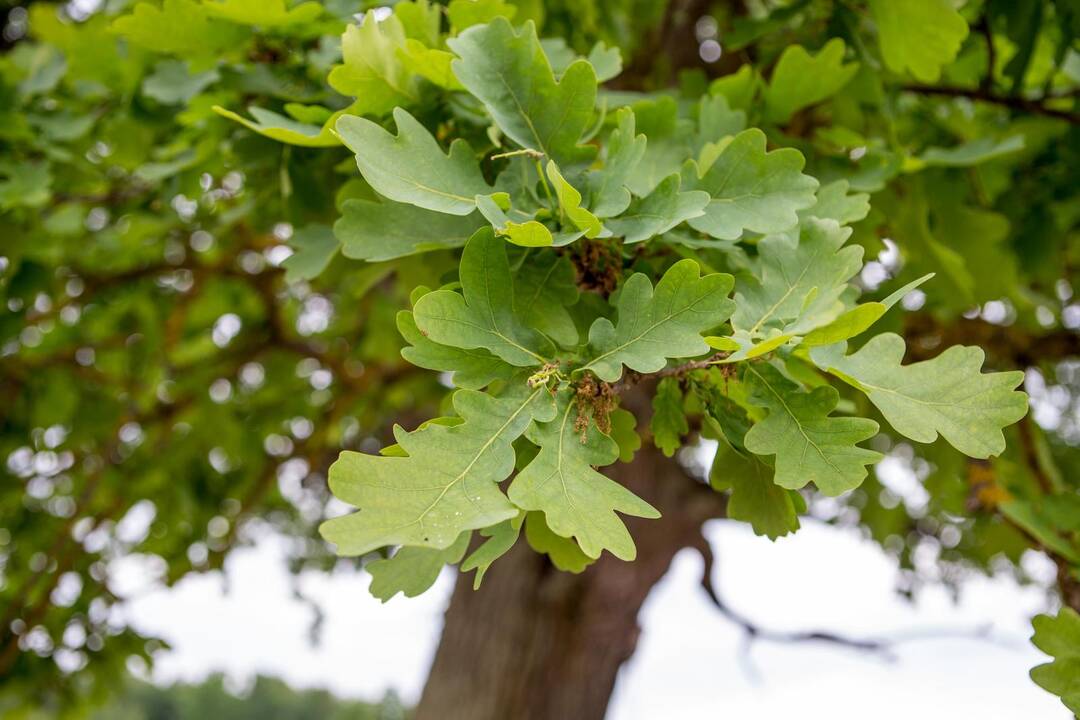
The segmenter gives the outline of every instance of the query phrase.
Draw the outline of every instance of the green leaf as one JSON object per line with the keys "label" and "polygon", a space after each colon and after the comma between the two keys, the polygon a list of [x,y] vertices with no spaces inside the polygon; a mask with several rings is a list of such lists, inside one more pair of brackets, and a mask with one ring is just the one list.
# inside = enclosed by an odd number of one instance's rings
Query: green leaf
{"label": "green leaf", "polygon": [[271,111],[256,107],[249,107],[248,112],[255,120],[250,120],[230,110],[214,104],[213,111],[222,116],[238,123],[259,134],[279,142],[306,147],[328,147],[340,145],[340,141],[332,132],[333,123],[343,112],[337,113],[321,126],[308,123],[303,123]]}
{"label": "green leaf", "polygon": [[682,443],[682,436],[690,431],[683,405],[683,396],[678,379],[669,377],[661,380],[657,385],[652,402],[653,412],[650,425],[653,436],[653,444],[668,457],[672,457]]}
{"label": "green leaf", "polygon": [[403,25],[397,15],[392,15],[379,22],[374,12],[367,12],[360,26],[348,25],[342,37],[342,51],[343,63],[333,66],[327,78],[328,84],[339,93],[356,98],[353,112],[357,114],[382,116],[397,107],[413,104],[418,99],[417,81],[398,54],[398,50],[406,51],[406,37]]}
{"label": "green leaf", "polygon": [[530,512],[526,514],[525,527],[526,539],[532,549],[539,553],[548,555],[553,565],[559,570],[565,572],[580,573],[596,560],[585,554],[573,539],[559,536],[550,529],[545,520],[543,512]]}
{"label": "green leaf", "polygon": [[853,338],[868,329],[894,305],[910,292],[933,277],[933,272],[910,282],[881,301],[864,303],[850,309],[827,325],[817,328],[804,337],[801,344],[810,347],[833,344]]}
{"label": "green leaf", "polygon": [[438,549],[427,547],[402,547],[390,558],[382,558],[369,562],[365,567],[373,578],[369,588],[371,594],[385,603],[401,591],[406,597],[415,597],[426,591],[434,584],[445,565],[459,563],[467,550],[471,532],[462,532],[454,543],[444,549]]}
{"label": "green leaf", "polygon": [[638,131],[648,138],[644,154],[634,170],[627,179],[626,184],[632,193],[640,197],[647,195],[664,179],[673,173],[679,172],[690,152],[690,140],[694,133],[693,123],[679,116],[677,103],[673,97],[663,96],[658,98],[636,102],[633,107]]}
{"label": "green leaf", "polygon": [[529,219],[522,222],[512,221],[497,201],[495,195],[478,195],[475,199],[477,208],[491,224],[496,234],[519,246],[530,248],[548,247],[554,244],[554,237],[549,229],[537,220]]}
{"label": "green leaf", "polygon": [[227,23],[222,23],[210,18],[203,6],[190,0],[165,0],[160,7],[147,1],[136,4],[131,14],[121,16],[114,20],[110,29],[133,44],[153,52],[182,55],[186,57],[199,57],[205,59],[239,44],[246,34],[243,30]]}
{"label": "green leaf", "polygon": [[745,447],[755,454],[776,456],[774,481],[779,486],[790,489],[799,489],[812,481],[825,495],[839,495],[860,485],[867,474],[865,466],[879,461],[883,457],[880,453],[862,448],[856,444],[874,436],[878,431],[878,424],[868,419],[829,416],[839,400],[839,393],[830,386],[817,387],[808,393],[802,391],[775,368],[767,364],[755,365],[746,365],[746,377],[750,386],[750,402],[769,411],[767,417],[754,425],[745,437]]}
{"label": "green leaf", "polygon": [[594,238],[601,234],[604,228],[597,216],[582,206],[582,197],[580,192],[565,179],[554,161],[549,160],[545,170],[554,188],[559,208],[560,215],[565,214],[577,229],[581,230],[586,238]]}
{"label": "green leaf", "polygon": [[457,388],[472,389],[483,388],[495,380],[508,380],[516,369],[484,349],[465,349],[439,344],[430,339],[417,328],[412,312],[403,310],[397,314],[397,329],[409,345],[401,350],[402,358],[418,367],[443,372],[452,372],[452,382]]}
{"label": "green leaf", "polygon": [[882,55],[889,69],[898,73],[909,72],[921,82],[932,83],[939,79],[941,68],[954,60],[968,32],[967,23],[949,0],[868,0],[872,16],[877,26]]}
{"label": "green leaf", "polygon": [[618,322],[615,326],[607,318],[598,318],[590,328],[589,343],[594,357],[579,370],[590,370],[607,383],[621,378],[623,365],[641,373],[652,373],[662,369],[669,358],[693,357],[708,352],[709,347],[700,333],[724,323],[736,306],[727,296],[733,285],[733,276],[717,273],[701,276],[698,262],[685,258],[669,268],[654,289],[647,276],[638,272],[625,282],[618,297]]}
{"label": "green leaf", "polygon": [[800,220],[809,217],[834,220],[842,226],[851,224],[864,219],[870,212],[869,194],[858,192],[848,195],[849,185],[848,180],[837,180],[818,188],[816,203],[807,209],[799,211]]}
{"label": "green leaf", "polygon": [[192,74],[189,71],[187,61],[164,60],[156,64],[154,73],[144,79],[142,85],[143,94],[163,104],[170,105],[183,104],[208,87],[220,80],[220,74],[215,70]]}
{"label": "green leaf", "polygon": [[485,24],[499,17],[511,20],[515,17],[518,8],[504,0],[451,0],[446,11],[453,31],[459,32],[475,25]]}
{"label": "green leaf", "polygon": [[450,90],[465,90],[452,72],[451,64],[454,58],[453,54],[445,50],[430,48],[424,45],[421,41],[407,37],[404,47],[397,50],[399,57],[409,72],[414,73],[442,88]]}
{"label": "green leaf", "polygon": [[514,275],[514,307],[526,323],[564,347],[574,347],[579,341],[578,330],[567,308],[575,304],[579,297],[575,269],[569,258],[547,251],[526,250],[513,264],[516,268]]}
{"label": "green leaf", "polygon": [[608,221],[607,227],[615,237],[622,237],[625,243],[641,242],[662,234],[672,229],[683,222],[701,216],[710,201],[709,194],[700,191],[680,192],[681,178],[678,174],[672,174],[655,187],[646,197],[633,201],[623,215]]}
{"label": "green leaf", "polygon": [[704,96],[698,104],[698,126],[697,139],[694,150],[699,153],[705,144],[713,144],[742,132],[746,127],[746,113],[742,110],[735,110],[730,107],[727,99],[724,95]]}
{"label": "green leaf", "polygon": [[528,20],[518,34],[505,18],[497,17],[488,24],[474,26],[446,42],[460,58],[452,63],[454,73],[469,92],[482,101],[503,133],[523,147],[537,150],[561,165],[585,163],[592,159],[596,149],[577,145],[591,121],[596,97],[597,78],[592,66],[585,60],[574,61],[557,82],[537,38],[534,24]]}
{"label": "green leaf", "polygon": [[793,496],[795,491],[782,488],[773,481],[773,470],[756,456],[742,455],[721,438],[710,471],[710,483],[716,490],[730,488],[731,493],[727,507],[727,518],[749,523],[757,535],[766,536],[773,540],[797,531],[800,525]]}
{"label": "green leaf", "polygon": [[343,255],[347,258],[377,262],[430,251],[464,246],[469,237],[485,223],[479,213],[462,216],[449,215],[394,202],[381,203],[351,198],[342,204],[340,218],[334,223],[334,233],[341,242]]}
{"label": "green leaf", "polygon": [[989,137],[982,137],[951,148],[943,148],[934,146],[927,148],[919,158],[925,165],[943,167],[972,167],[1021,150],[1025,147],[1024,136],[1020,133],[1000,139]]}
{"label": "green leaf", "polygon": [[764,93],[766,121],[784,124],[799,110],[816,104],[835,95],[853,78],[858,69],[858,63],[843,64],[846,46],[841,38],[832,38],[816,55],[812,55],[799,45],[789,45],[781,55]]}
{"label": "green leaf", "polygon": [[337,120],[336,129],[345,145],[356,154],[356,162],[364,178],[379,194],[396,201],[439,212],[455,215],[468,215],[476,209],[475,195],[488,195],[492,190],[484,180],[475,156],[466,141],[459,139],[452,143],[448,154],[444,155],[437,142],[424,126],[403,109],[395,108],[393,115],[399,132],[395,137],[374,122],[347,114]]}
{"label": "green leaf", "polygon": [[508,493],[512,502],[523,509],[543,512],[548,525],[555,534],[576,539],[583,553],[597,559],[604,549],[623,560],[633,560],[637,550],[628,531],[615,511],[639,517],[655,518],[660,516],[654,508],[622,486],[596,471],[593,467],[609,465],[619,458],[619,449],[615,441],[590,422],[584,432],[576,427],[577,407],[571,390],[562,390],[558,397],[558,412],[553,420],[532,425],[525,436],[540,447],[539,453],[512,481]]}
{"label": "green leaf", "polygon": [[286,270],[286,282],[292,283],[299,280],[315,278],[324,271],[339,250],[340,245],[331,228],[320,224],[306,226],[296,231],[289,241],[289,245],[294,249],[294,253],[281,264]]}
{"label": "green leaf", "polygon": [[642,440],[636,429],[637,420],[634,414],[624,409],[619,408],[612,411],[609,416],[611,427],[610,435],[615,440],[619,447],[619,461],[626,463],[632,462],[635,453],[642,447]]}
{"label": "green leaf", "polygon": [[533,419],[548,421],[554,416],[554,403],[545,387],[530,388],[522,381],[514,383],[507,395],[497,398],[473,390],[460,390],[453,395],[454,408],[465,421],[453,427],[434,423],[410,433],[395,426],[395,437],[406,457],[382,457],[347,451],[330,467],[329,480],[331,491],[344,502],[357,506],[361,511],[324,522],[319,529],[325,539],[336,544],[339,555],[360,555],[379,547],[396,544],[443,549],[450,547],[465,530],[487,527],[516,516],[517,511],[497,485],[513,471],[515,455],[511,443],[523,433]]}
{"label": "green leaf", "polygon": [[234,23],[264,27],[281,27],[309,22],[319,17],[324,12],[319,2],[303,2],[290,8],[286,7],[285,0],[206,0],[201,7],[210,15]]}
{"label": "green leaf", "polygon": [[486,573],[494,562],[508,552],[517,541],[525,517],[525,513],[520,513],[516,516],[479,532],[488,539],[469,556],[461,565],[461,572],[477,571],[474,580],[474,590],[479,588]]}
{"label": "green leaf", "polygon": [[48,203],[51,197],[50,189],[53,182],[53,176],[48,162],[22,162],[17,164],[0,161],[0,210],[6,210],[16,207],[40,207]]}
{"label": "green leaf", "polygon": [[466,349],[485,348],[509,363],[518,366],[544,365],[555,351],[549,340],[521,320],[513,307],[514,289],[504,242],[489,229],[481,229],[469,239],[462,256],[459,271],[463,294],[443,289],[425,295],[417,302],[414,312],[417,326],[426,335],[438,343]]}
{"label": "green leaf", "polygon": [[848,281],[858,273],[862,265],[863,248],[858,246],[843,247],[851,232],[830,220],[819,220],[811,218],[802,226],[799,241],[788,235],[774,235],[766,237],[758,244],[759,262],[755,274],[740,277],[735,297],[737,308],[732,318],[733,327],[756,337],[769,328],[777,328],[788,334],[802,334],[833,321],[845,310],[840,297],[848,287]]}
{"label": "green leaf", "polygon": [[818,181],[801,173],[805,161],[801,153],[791,147],[766,152],[766,137],[760,130],[752,128],[739,133],[723,150],[713,163],[701,173],[694,161],[688,161],[682,174],[688,189],[704,190],[712,197],[703,215],[689,221],[693,228],[719,239],[739,239],[745,230],[760,233],[782,232],[796,225],[798,221],[797,211],[814,205]]}
{"label": "green leaf", "polygon": [[603,41],[594,44],[586,59],[594,69],[598,82],[603,83],[618,76],[622,70],[622,56],[618,47],[607,47]]}
{"label": "green leaf", "polygon": [[1080,714],[1080,614],[1068,607],[1061,607],[1057,616],[1039,615],[1033,619],[1034,634],[1031,641],[1045,653],[1053,657],[1053,661],[1037,666],[1031,670],[1030,675],[1035,683],[1049,692],[1060,697],[1064,705],[1074,713]]}
{"label": "green leaf", "polygon": [[620,108],[617,114],[617,127],[609,135],[606,145],[606,158],[602,168],[589,171],[588,180],[590,206],[597,217],[608,218],[622,214],[631,203],[631,191],[626,187],[646,152],[647,143],[645,135],[635,133],[635,116],[631,108]]}
{"label": "green leaf", "polygon": [[984,458],[1000,454],[1005,448],[1003,428],[1021,419],[1027,412],[1026,394],[1013,390],[1025,379],[1022,371],[981,374],[984,351],[976,347],[953,346],[934,359],[901,366],[905,350],[904,339],[897,335],[888,333],[874,337],[855,353],[845,356],[842,344],[825,347],[812,351],[812,359],[823,369],[835,371],[865,393],[896,431],[913,440],[926,443],[934,442],[939,434],[958,450],[971,457]]}

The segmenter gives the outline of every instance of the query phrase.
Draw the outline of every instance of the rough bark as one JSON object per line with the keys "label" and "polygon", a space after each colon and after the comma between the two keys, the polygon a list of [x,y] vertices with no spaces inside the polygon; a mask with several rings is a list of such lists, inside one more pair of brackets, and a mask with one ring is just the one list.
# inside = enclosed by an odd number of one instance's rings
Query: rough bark
{"label": "rough bark", "polygon": [[658,520],[628,520],[639,553],[635,562],[622,562],[607,554],[580,575],[559,572],[521,540],[514,549],[492,567],[479,591],[472,591],[472,576],[460,576],[446,615],[443,634],[416,716],[417,720],[480,720],[512,718],[516,720],[600,720],[604,715],[620,666],[633,654],[639,637],[638,612],[651,589],[666,572],[674,555],[683,547],[698,545],[703,521],[723,514],[723,498],[685,474],[678,463],[648,446],[640,450],[632,463],[610,467],[610,475],[656,506],[664,516]]}

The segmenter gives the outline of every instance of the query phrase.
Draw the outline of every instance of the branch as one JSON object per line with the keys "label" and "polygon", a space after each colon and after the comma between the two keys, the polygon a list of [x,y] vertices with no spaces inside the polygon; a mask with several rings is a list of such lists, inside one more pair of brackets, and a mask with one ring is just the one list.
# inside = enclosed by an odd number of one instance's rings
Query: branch
{"label": "branch", "polygon": [[1072,124],[1080,124],[1080,113],[1073,112],[1049,107],[1044,104],[1045,98],[1034,100],[1021,97],[1003,96],[995,94],[983,87],[979,88],[969,88],[953,86],[941,86],[917,84],[907,84],[902,86],[902,90],[925,95],[958,98],[967,98],[972,100],[994,104],[1013,109],[1063,120]]}
{"label": "branch", "polygon": [[867,639],[853,638],[825,631],[778,631],[760,626],[731,608],[719,595],[711,580],[715,557],[709,544],[703,535],[699,535],[699,540],[695,545],[704,562],[701,585],[712,603],[724,616],[743,629],[749,641],[760,639],[773,642],[788,643],[823,642],[843,646],[859,651],[881,654],[889,659],[893,659],[888,641],[877,639]]}

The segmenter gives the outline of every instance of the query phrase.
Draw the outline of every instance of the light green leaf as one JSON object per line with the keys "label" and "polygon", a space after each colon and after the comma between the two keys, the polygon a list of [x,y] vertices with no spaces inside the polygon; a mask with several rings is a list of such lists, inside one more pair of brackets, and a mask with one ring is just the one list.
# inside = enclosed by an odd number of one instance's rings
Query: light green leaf
{"label": "light green leaf", "polygon": [[615,512],[648,518],[660,517],[656,510],[622,486],[596,471],[593,467],[609,465],[619,458],[619,449],[616,442],[590,422],[584,434],[576,427],[577,407],[570,389],[559,392],[557,415],[552,421],[535,424],[526,432],[526,438],[541,447],[539,453],[512,481],[508,493],[512,502],[523,509],[543,512],[548,525],[555,534],[576,539],[583,552],[590,557],[598,558],[604,549],[624,560],[632,560],[636,555],[636,548],[628,531]]}
{"label": "light green leaf", "polygon": [[412,312],[403,310],[397,314],[396,322],[399,332],[409,345],[401,350],[402,357],[412,364],[425,369],[453,373],[452,382],[456,387],[466,389],[481,389],[495,380],[508,380],[516,369],[484,349],[465,349],[439,344],[430,339],[417,328]]}
{"label": "light green leaf", "polygon": [[579,297],[574,266],[568,258],[550,251],[544,252],[532,250],[523,252],[514,264],[514,306],[525,322],[562,346],[569,348],[578,344],[579,336],[576,326],[567,308],[575,304]]}
{"label": "light green leaf", "polygon": [[479,212],[464,216],[449,215],[395,202],[374,202],[351,198],[342,204],[341,217],[334,223],[334,233],[341,242],[343,255],[348,258],[377,262],[435,250],[462,247],[473,233],[485,224]]}
{"label": "light green leaf", "polygon": [[553,532],[548,526],[542,512],[530,512],[526,514],[525,527],[526,539],[532,549],[538,553],[546,554],[557,569],[564,572],[581,573],[596,560],[586,555],[572,538],[561,537]]}
{"label": "light green leaf", "polygon": [[775,455],[775,483],[784,488],[799,489],[812,481],[825,495],[839,495],[860,485],[867,473],[865,466],[879,461],[883,457],[880,453],[862,448],[856,444],[874,436],[878,431],[878,424],[869,419],[829,416],[839,400],[839,393],[830,386],[817,387],[808,393],[802,391],[775,368],[768,364],[746,365],[746,379],[750,386],[750,402],[769,411],[767,417],[754,425],[745,437],[745,448],[758,455]]}
{"label": "light green leaf", "polygon": [[256,107],[249,107],[248,111],[255,121],[250,120],[234,112],[214,104],[213,111],[220,115],[243,125],[254,132],[274,140],[288,144],[309,147],[328,147],[340,145],[340,141],[331,130],[334,122],[343,112],[337,113],[322,126],[299,122],[293,119],[268,110]]}
{"label": "light green leaf", "polygon": [[683,407],[683,396],[678,379],[670,377],[661,380],[657,385],[652,402],[653,413],[650,426],[653,436],[653,444],[668,457],[672,457],[682,443],[682,436],[689,432],[689,427]]}
{"label": "light green leaf", "polygon": [[1043,652],[1053,657],[1051,662],[1042,664],[1032,669],[1030,675],[1035,683],[1049,692],[1060,697],[1064,705],[1074,713],[1080,715],[1080,614],[1068,607],[1062,607],[1056,617],[1045,615],[1036,616],[1033,620],[1034,634],[1031,641]]}
{"label": "light green leaf", "polygon": [[593,238],[599,236],[604,229],[598,217],[581,205],[582,197],[580,192],[565,179],[554,161],[549,160],[545,170],[553,186],[559,207],[560,215],[565,214],[577,229],[581,230],[586,238]]}
{"label": "light green leaf", "polygon": [[417,303],[414,311],[417,327],[435,342],[465,349],[485,348],[515,366],[544,365],[555,351],[549,340],[523,322],[515,312],[513,306],[514,290],[504,242],[489,229],[481,229],[469,239],[462,256],[459,271],[463,294],[444,289],[424,295]]}
{"label": "light green leaf", "polygon": [[538,221],[530,219],[520,222],[512,221],[496,200],[496,196],[489,195],[475,197],[476,207],[490,223],[498,236],[504,237],[512,243],[521,247],[534,248],[551,246],[554,242],[554,237],[549,229]]}
{"label": "light green leaf", "polygon": [[205,0],[202,6],[209,15],[235,23],[264,27],[281,27],[308,22],[316,19],[324,12],[319,2],[303,2],[290,8],[286,7],[285,0]]}
{"label": "light green leaf", "polygon": [[161,6],[146,2],[139,2],[130,14],[121,16],[114,20],[110,29],[133,44],[153,52],[181,55],[206,59],[239,44],[246,35],[245,31],[233,25],[217,21],[209,17],[203,6],[191,0],[165,0]]}
{"label": "light green leaf", "polygon": [[397,50],[399,57],[409,72],[414,73],[426,79],[439,87],[450,90],[460,90],[464,89],[453,74],[451,65],[454,55],[446,50],[429,48],[416,39],[407,38],[404,47]]}
{"label": "light green leaf", "polygon": [[452,28],[455,32],[459,32],[475,25],[484,24],[498,17],[502,17],[512,21],[517,12],[517,7],[503,0],[451,0],[447,7],[447,14]]}
{"label": "light green leaf", "polygon": [[810,347],[833,344],[850,339],[862,333],[874,324],[897,302],[910,292],[934,276],[932,272],[907,284],[880,302],[868,302],[849,309],[829,324],[815,329],[803,338],[802,345]]}
{"label": "light green leaf", "polygon": [[294,249],[294,253],[281,264],[286,270],[286,282],[292,283],[299,280],[315,278],[324,271],[339,250],[340,245],[331,228],[325,225],[316,224],[306,226],[296,231],[289,241],[289,245]]}
{"label": "light green leaf", "polygon": [[608,47],[602,41],[595,44],[590,51],[587,57],[588,62],[593,66],[598,82],[603,83],[618,76],[622,70],[622,57],[618,47]]}
{"label": "light green leaf", "polygon": [[669,358],[693,357],[708,352],[709,347],[700,333],[724,323],[736,306],[727,296],[733,285],[733,276],[717,273],[701,276],[697,261],[685,258],[669,268],[654,289],[647,276],[638,272],[624,283],[618,298],[618,324],[614,325],[604,317],[595,320],[589,332],[589,343],[594,357],[579,370],[590,370],[607,383],[621,378],[623,365],[642,373],[661,371]]}
{"label": "light green leaf", "polygon": [[443,8],[437,3],[433,3],[429,0],[409,0],[402,2],[398,2],[393,5],[393,14],[401,23],[407,38],[416,40],[431,48],[438,47],[441,42],[441,36],[440,27]]}
{"label": "light green leaf", "polygon": [[801,229],[801,236],[798,241],[787,235],[769,235],[758,244],[759,264],[755,276],[740,277],[735,297],[737,308],[732,318],[732,325],[737,330],[745,330],[753,337],[774,326],[789,334],[802,334],[832,321],[845,310],[840,297],[848,286],[848,281],[861,270],[863,248],[856,246],[842,247],[852,231],[830,220],[819,220],[811,218]]}
{"label": "light green leaf", "polygon": [[759,129],[749,129],[737,134],[701,176],[694,162],[688,161],[682,174],[688,189],[704,190],[712,198],[703,215],[690,220],[691,227],[719,239],[738,239],[746,229],[758,233],[783,232],[798,223],[797,211],[814,205],[818,181],[801,173],[804,163],[803,155],[791,147],[766,152],[766,137]]}
{"label": "light green leaf", "polygon": [[461,572],[477,571],[474,580],[474,590],[479,588],[486,573],[494,562],[508,552],[517,541],[525,517],[525,513],[520,513],[515,517],[504,521],[492,527],[480,530],[481,534],[488,539],[469,556],[461,565]]}
{"label": "light green leaf", "polygon": [[348,25],[342,37],[342,64],[334,65],[326,80],[332,88],[343,95],[355,97],[354,114],[383,116],[396,107],[410,105],[418,98],[416,77],[408,70],[397,50],[406,51],[406,37],[404,28],[399,18],[393,14],[379,22],[374,12],[367,12],[360,26]]}
{"label": "light green leaf", "polygon": [[683,222],[701,216],[710,200],[709,194],[700,191],[680,192],[681,178],[678,174],[672,174],[653,189],[648,196],[633,201],[623,215],[608,221],[608,228],[614,236],[621,236],[626,244],[644,241],[669,231]]}
{"label": "light green leaf", "polygon": [[858,63],[843,64],[846,46],[841,38],[833,38],[827,42],[816,55],[812,55],[799,45],[789,45],[780,56],[764,93],[766,119],[770,122],[785,124],[798,110],[814,105],[835,95],[853,78],[858,69]]}
{"label": "light green leaf", "polygon": [[601,169],[589,171],[588,180],[590,206],[597,217],[606,218],[617,216],[624,212],[631,202],[631,193],[626,186],[639,164],[646,151],[647,142],[645,136],[635,132],[635,117],[631,108],[620,108],[617,114],[618,125],[611,133],[606,144],[607,157]]}
{"label": "light green leaf", "polygon": [[869,0],[870,11],[877,26],[882,55],[889,69],[898,73],[909,72],[921,82],[932,83],[939,79],[941,68],[954,60],[968,32],[967,23],[949,0]]}
{"label": "light green leaf", "polygon": [[951,148],[928,147],[919,158],[924,165],[943,167],[971,167],[1022,150],[1025,146],[1024,137],[1021,133],[1000,139],[989,137],[982,137]]}
{"label": "light green leaf", "polygon": [[845,356],[842,344],[814,350],[811,356],[820,367],[839,374],[865,393],[896,431],[913,440],[926,443],[935,441],[939,434],[958,450],[971,457],[984,458],[1000,454],[1005,448],[1003,428],[1021,419],[1027,413],[1027,396],[1014,390],[1024,379],[1022,371],[981,374],[984,351],[976,347],[953,346],[934,359],[901,366],[905,350],[904,339],[897,335],[889,333],[874,337],[855,353]]}
{"label": "light green leaf", "polygon": [[585,60],[573,61],[558,83],[537,39],[535,25],[528,20],[518,34],[505,18],[498,17],[485,25],[478,25],[465,30],[459,37],[448,40],[448,45],[460,58],[452,63],[453,70],[463,85],[485,105],[500,129],[520,146],[537,150],[563,166],[589,162],[595,153],[594,148],[577,144],[591,121],[596,95],[597,78],[592,66]]}
{"label": "light green leaf", "polygon": [[390,558],[382,558],[369,562],[365,567],[373,578],[369,588],[371,594],[385,603],[401,591],[406,597],[415,597],[426,591],[434,584],[443,568],[448,565],[460,562],[467,549],[471,533],[466,531],[462,533],[454,543],[445,549],[438,549],[427,547],[402,547]]}
{"label": "light green leaf", "polygon": [[50,189],[54,180],[49,164],[45,162],[21,162],[17,164],[0,161],[0,210],[6,210],[16,207],[40,207],[49,202],[51,196]]}
{"label": "light green leaf", "polygon": [[220,74],[215,70],[192,74],[189,71],[187,61],[165,60],[156,64],[154,73],[144,79],[142,85],[143,94],[163,104],[170,105],[183,104],[220,79]]}
{"label": "light green leaf", "polygon": [[453,397],[454,408],[465,422],[452,426],[433,423],[411,433],[395,426],[395,436],[406,457],[387,457],[344,451],[330,468],[329,483],[332,492],[342,501],[359,507],[359,512],[325,521],[319,529],[325,539],[336,544],[339,555],[360,555],[379,547],[396,544],[443,549],[450,547],[465,530],[487,527],[516,516],[517,511],[497,485],[513,471],[515,456],[511,443],[524,432],[533,419],[548,421],[554,416],[554,402],[545,387],[529,388],[522,380],[511,385],[510,392],[499,398],[471,390],[459,390]]}
{"label": "light green leaf", "polygon": [[734,73],[713,80],[709,88],[710,94],[717,96],[724,96],[732,109],[747,111],[751,109],[758,88],[761,84],[761,80],[753,66],[748,63],[743,65]]}
{"label": "light green leaf", "polygon": [[843,226],[860,221],[868,215],[870,209],[869,194],[859,192],[848,195],[849,185],[848,180],[836,180],[819,188],[816,203],[807,209],[802,210],[798,213],[800,220],[810,217],[834,220]]}
{"label": "light green leaf", "polygon": [[437,142],[424,126],[403,109],[395,108],[393,115],[399,132],[395,137],[374,122],[347,114],[337,120],[336,129],[345,145],[356,154],[357,165],[365,179],[379,194],[396,201],[439,212],[455,215],[468,215],[476,209],[475,195],[488,195],[492,190],[484,180],[475,156],[466,141],[458,139],[452,143],[448,154],[444,155]]}
{"label": "light green leaf", "polygon": [[724,95],[704,96],[698,104],[698,126],[697,139],[694,150],[699,153],[704,145],[716,143],[741,132],[746,128],[746,113],[742,110],[732,110],[727,99]]}
{"label": "light green leaf", "polygon": [[673,173],[679,172],[691,151],[690,143],[695,131],[693,123],[679,116],[678,105],[673,97],[662,96],[658,98],[638,102],[633,105],[637,130],[648,138],[643,157],[625,183],[632,193],[640,197],[646,196],[664,179]]}
{"label": "light green leaf", "polygon": [[632,462],[635,453],[642,447],[642,440],[636,429],[637,420],[633,413],[621,408],[617,408],[610,413],[609,418],[611,426],[610,434],[619,446],[619,461],[626,463]]}

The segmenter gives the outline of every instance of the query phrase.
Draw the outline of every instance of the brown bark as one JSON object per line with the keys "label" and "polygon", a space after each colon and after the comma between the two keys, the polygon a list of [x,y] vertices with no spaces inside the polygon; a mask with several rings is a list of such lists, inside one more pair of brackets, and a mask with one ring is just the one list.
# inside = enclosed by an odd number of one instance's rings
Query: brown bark
{"label": "brown bark", "polygon": [[608,474],[657,507],[663,515],[660,520],[627,519],[639,551],[635,562],[623,562],[607,554],[580,575],[559,572],[522,540],[491,569],[478,592],[472,590],[472,575],[460,576],[446,614],[444,631],[416,716],[417,720],[544,720],[551,719],[600,720],[604,716],[619,668],[634,653],[639,633],[637,614],[653,586],[664,576],[674,555],[682,548],[699,544],[703,521],[723,515],[724,498],[686,475],[677,462],[648,446],[640,450],[632,463],[610,467]]}

